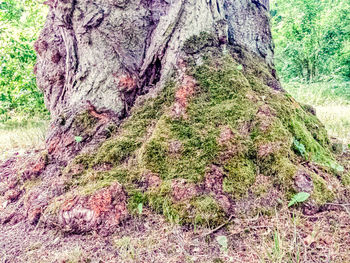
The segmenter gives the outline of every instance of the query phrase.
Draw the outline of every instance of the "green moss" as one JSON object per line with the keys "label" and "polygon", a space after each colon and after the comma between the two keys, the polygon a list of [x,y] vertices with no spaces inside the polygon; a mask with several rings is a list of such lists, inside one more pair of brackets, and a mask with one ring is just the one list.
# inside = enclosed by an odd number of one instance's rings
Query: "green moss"
{"label": "green moss", "polygon": [[209,228],[215,226],[219,225],[225,222],[226,215],[222,208],[218,204],[211,196],[204,195],[204,196],[195,197],[189,201],[190,205],[189,207],[187,201],[177,205],[177,209],[181,212],[180,217],[182,217],[184,222],[196,225],[203,225],[209,227]]}
{"label": "green moss", "polygon": [[347,187],[348,186],[350,186],[350,173],[346,173],[348,174],[343,174],[341,177],[342,184]]}
{"label": "green moss", "polygon": [[227,173],[227,177],[225,177],[223,184],[223,190],[227,193],[231,194],[233,197],[238,198],[247,195],[249,187],[255,182],[256,174],[255,165],[251,160],[242,158],[243,159],[238,159],[234,158],[227,163],[224,167]]}
{"label": "green moss", "polygon": [[274,184],[277,185],[287,193],[293,189],[293,185],[294,183],[293,179],[295,175],[297,172],[297,166],[287,157],[289,156],[281,156],[274,161],[276,162],[271,163],[271,166],[270,170],[272,175],[274,175]]}
{"label": "green moss", "polygon": [[[205,55],[200,66],[195,66],[188,71],[198,82],[194,95],[189,98],[185,117],[174,117],[172,113],[176,88],[174,83],[169,83],[163,91],[155,98],[149,98],[133,108],[130,115],[115,132],[113,127],[110,131],[111,138],[103,143],[95,152],[78,156],[72,165],[81,165],[84,170],[71,175],[68,189],[77,188],[81,193],[88,194],[107,186],[117,181],[123,185],[129,197],[128,206],[132,213],[137,212],[137,206],[141,203],[162,214],[172,222],[196,225],[214,226],[223,223],[227,217],[220,206],[206,190],[187,201],[174,202],[172,195],[172,179],[183,179],[201,188],[204,184],[206,171],[213,164],[221,167],[225,174],[223,185],[224,192],[232,198],[243,200],[248,191],[258,196],[268,192],[266,186],[259,189],[251,189],[258,174],[272,177],[268,186],[275,187],[288,198],[294,191],[294,178],[301,158],[293,148],[293,142],[297,142],[306,149],[302,157],[330,166],[336,164],[331,151],[327,133],[316,117],[297,103],[285,92],[272,92],[269,86],[274,80],[270,68],[260,60],[242,50],[230,50],[233,57],[218,54],[210,48],[216,40],[206,33],[190,39],[185,46],[185,51],[189,54],[201,52]],[[332,192],[328,190],[323,179],[316,176],[314,181],[315,187],[313,198],[321,203],[332,198]],[[158,188],[144,189],[144,172],[156,173],[163,181]],[[81,127],[89,128],[92,120],[87,116],[78,117]],[[171,148],[172,142],[176,142],[181,145],[181,150],[175,154]],[[232,131],[232,137],[222,135],[223,127]],[[267,106],[270,112],[259,114],[260,109]],[[108,169],[99,169],[108,164]],[[262,208],[258,211],[266,211]]]}
{"label": "green moss", "polygon": [[217,40],[215,36],[206,32],[201,32],[199,35],[195,35],[191,37],[187,40],[185,41],[183,49],[186,53],[191,54],[197,53],[204,49],[205,47],[214,46],[217,42]]}
{"label": "green moss", "polygon": [[207,195],[197,196],[191,199],[180,202],[174,202],[171,197],[171,181],[166,181],[157,189],[147,192],[146,194],[149,206],[159,213],[161,213],[171,222],[179,224],[189,224],[210,227],[223,223],[226,217],[225,213],[215,200],[211,197]]}
{"label": "green moss", "polygon": [[99,152],[94,159],[95,160],[91,163],[94,165],[102,163],[109,163],[117,165],[119,164],[132,154],[136,149],[140,147],[141,143],[141,142],[137,141],[132,138],[128,137],[118,137],[120,138],[113,139],[105,142],[100,149]]}
{"label": "green moss", "polygon": [[90,130],[94,128],[98,121],[98,119],[92,116],[88,111],[84,111],[84,112],[77,114],[74,120],[73,125],[73,129],[78,133],[80,133],[76,135],[82,135],[81,133],[87,134]]}
{"label": "green moss", "polygon": [[145,193],[147,200],[148,205],[156,212],[162,214],[171,222],[179,224],[181,223],[181,219],[179,213],[179,211],[175,208],[171,199],[171,181],[164,181],[161,185],[161,186],[155,189],[153,189]]}
{"label": "green moss", "polygon": [[144,158],[146,164],[146,168],[150,169],[153,172],[161,174],[163,179],[167,178],[169,176],[166,176],[168,168],[167,165],[167,159],[168,155],[167,150],[167,143],[158,139],[153,139],[146,145],[145,149],[145,153]]}
{"label": "green moss", "polygon": [[129,196],[130,196],[128,200],[128,209],[130,213],[134,215],[139,214],[138,208],[140,203],[141,204],[143,205],[147,203],[147,199],[144,194],[141,191],[135,190],[131,192],[130,191]]}
{"label": "green moss", "polygon": [[312,174],[312,178],[314,186],[313,192],[311,196],[317,203],[317,204],[322,205],[328,202],[330,202],[334,200],[335,196],[334,192],[328,188],[327,183],[323,178],[316,174]]}

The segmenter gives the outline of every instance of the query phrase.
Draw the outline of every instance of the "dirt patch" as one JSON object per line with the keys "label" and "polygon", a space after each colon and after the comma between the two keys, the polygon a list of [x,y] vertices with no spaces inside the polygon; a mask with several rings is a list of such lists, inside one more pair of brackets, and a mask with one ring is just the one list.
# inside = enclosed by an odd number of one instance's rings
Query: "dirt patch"
{"label": "dirt patch", "polygon": [[221,130],[220,135],[218,141],[219,145],[223,146],[224,145],[228,142],[232,140],[235,136],[235,135],[231,129],[229,127],[225,126],[226,127],[222,127]]}
{"label": "dirt patch", "polygon": [[312,179],[310,175],[303,169],[299,169],[294,179],[295,185],[297,192],[305,192],[310,193],[312,192],[314,187]]}
{"label": "dirt patch", "polygon": [[262,132],[266,132],[274,121],[276,115],[270,107],[266,104],[259,107],[257,114],[258,119],[260,124],[260,129]]}
{"label": "dirt patch", "polygon": [[148,174],[144,175],[145,187],[146,189],[150,189],[159,187],[161,185],[162,181],[158,174],[152,173],[146,173]]}
{"label": "dirt patch", "polygon": [[196,81],[192,76],[184,75],[181,86],[176,92],[175,97],[175,102],[172,108],[172,114],[174,118],[187,118],[187,114],[186,113],[188,105],[190,99],[193,95],[195,93]]}
{"label": "dirt patch", "polygon": [[237,154],[238,150],[237,148],[238,148],[234,141],[235,137],[235,135],[231,129],[231,128],[225,126],[221,128],[221,131],[219,136],[217,140],[217,142],[221,147],[222,148],[219,159],[223,162],[224,162],[230,159]]}
{"label": "dirt patch", "polygon": [[181,201],[188,200],[198,195],[199,191],[196,185],[192,183],[190,183],[183,179],[177,179],[172,181],[171,190],[172,188],[172,196],[173,200],[177,202]]}
{"label": "dirt patch", "polygon": [[258,157],[261,158],[266,158],[266,157],[279,151],[280,150],[283,143],[279,142],[273,142],[269,143],[259,146],[258,151]]}
{"label": "dirt patch", "polygon": [[206,174],[205,179],[205,189],[216,194],[222,194],[223,192],[223,186],[224,174],[221,168],[215,165],[212,165],[210,169]]}

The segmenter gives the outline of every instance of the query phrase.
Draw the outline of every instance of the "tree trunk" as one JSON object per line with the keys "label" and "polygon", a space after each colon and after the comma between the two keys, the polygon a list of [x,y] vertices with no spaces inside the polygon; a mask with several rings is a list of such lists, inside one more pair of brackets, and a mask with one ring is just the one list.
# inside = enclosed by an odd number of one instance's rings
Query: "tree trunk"
{"label": "tree trunk", "polygon": [[[333,199],[334,191],[327,188],[327,184],[337,185],[336,177],[322,175],[319,165],[339,168],[331,152],[330,143],[323,125],[317,120],[311,107],[298,105],[280,86],[273,65],[273,48],[270,31],[267,0],[93,0],[49,0],[45,2],[51,7],[45,26],[35,46],[38,56],[36,71],[38,85],[45,95],[46,104],[51,113],[52,121],[47,140],[47,151],[34,163],[24,163],[25,171],[13,172],[15,166],[24,162],[19,158],[10,161],[0,168],[5,169],[9,186],[22,187],[14,198],[18,212],[10,214],[2,222],[17,222],[24,219],[33,224],[40,222],[68,231],[80,233],[95,230],[102,234],[113,232],[120,223],[136,211],[142,214],[142,205],[148,206],[152,211],[164,214],[169,220],[192,225],[216,226],[226,222],[229,216],[254,216],[261,211],[272,211],[295,192],[309,192],[312,196],[306,209],[311,213],[317,211],[319,205]],[[39,177],[39,182],[31,189],[26,189],[27,183]],[[22,176],[18,184],[18,172]]]}
{"label": "tree trunk", "polygon": [[[141,0],[80,1],[72,0],[63,1],[50,0],[46,2],[51,8],[46,24],[35,46],[38,56],[36,71],[38,86],[44,92],[46,104],[51,113],[52,124],[48,139],[49,153],[63,163],[69,161],[81,148],[84,143],[94,144],[105,136],[103,131],[111,123],[118,125],[128,114],[138,98],[148,93],[155,93],[163,88],[165,82],[178,66],[183,45],[187,39],[202,32],[214,34],[220,40],[222,45],[239,45],[263,58],[268,65],[272,66],[273,53],[268,16],[268,0],[235,0],[227,1],[219,0],[207,1],[161,0],[153,1]],[[80,135],[86,127],[74,127],[74,121],[78,115],[88,111],[95,116],[99,121],[87,138]],[[83,141],[76,147],[75,137],[82,137]]]}

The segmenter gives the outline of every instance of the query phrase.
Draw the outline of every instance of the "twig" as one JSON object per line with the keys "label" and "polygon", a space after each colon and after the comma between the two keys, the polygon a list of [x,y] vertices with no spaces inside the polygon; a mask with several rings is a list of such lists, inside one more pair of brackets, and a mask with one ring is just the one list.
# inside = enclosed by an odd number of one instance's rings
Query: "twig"
{"label": "twig", "polygon": [[240,231],[236,233],[232,233],[229,235],[227,236],[232,236],[240,234],[243,232],[245,232],[249,230],[249,231],[252,230],[265,229],[269,229],[273,228],[273,226],[265,225],[261,226],[253,226],[245,228]]}
{"label": "twig", "polygon": [[225,226],[230,223],[233,217],[233,215],[231,215],[228,220],[228,221],[224,223],[216,228],[202,235],[201,237],[205,237],[212,234],[216,232]]}
{"label": "twig", "polygon": [[346,212],[350,215],[350,208],[349,210],[347,206],[350,206],[350,204],[344,204],[330,203],[326,203],[326,205],[330,205],[339,206],[343,207],[343,208],[345,211]]}
{"label": "twig", "polygon": [[325,203],[325,205],[329,205],[342,206],[350,206],[350,203],[338,204],[340,203]]}

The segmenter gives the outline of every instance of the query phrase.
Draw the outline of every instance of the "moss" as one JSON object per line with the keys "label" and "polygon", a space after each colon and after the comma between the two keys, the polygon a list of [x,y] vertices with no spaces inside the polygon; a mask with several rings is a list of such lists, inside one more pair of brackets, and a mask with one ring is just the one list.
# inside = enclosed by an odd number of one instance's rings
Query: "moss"
{"label": "moss", "polygon": [[274,184],[277,185],[287,193],[293,190],[293,186],[294,182],[293,179],[297,172],[297,166],[287,157],[289,156],[280,156],[276,161],[271,164],[271,166],[270,170],[273,175],[274,173]]}
{"label": "moss", "polygon": [[256,172],[254,163],[248,159],[238,159],[234,158],[227,163],[224,167],[227,173],[227,177],[225,177],[223,184],[223,190],[227,193],[231,194],[233,197],[238,198],[247,195],[249,187],[254,184],[256,176]]}
{"label": "moss", "polygon": [[313,106],[306,104],[302,104],[304,105],[301,105],[303,109],[307,112],[313,114],[311,115],[316,115],[316,110]]}
{"label": "moss", "polygon": [[76,132],[81,133],[87,133],[92,129],[94,128],[98,121],[98,119],[92,116],[88,111],[84,111],[84,112],[77,114],[74,120],[73,124],[73,128]]}
{"label": "moss", "polygon": [[[180,217],[182,217],[184,222],[196,225],[200,225],[210,227],[216,226],[221,224],[225,222],[226,215],[222,208],[218,204],[211,196],[204,195],[202,196],[196,197],[189,201],[190,207],[187,202],[181,203],[182,204],[177,204],[177,208],[181,211]],[[182,211],[186,211],[185,213]]]}
{"label": "moss", "polygon": [[169,176],[165,176],[166,172],[167,174],[167,155],[168,157],[167,149],[167,145],[166,143],[159,140],[153,139],[146,145],[145,149],[145,153],[144,160],[145,158],[146,168],[147,168],[156,173],[157,173],[161,174],[163,179]]}
{"label": "moss", "polygon": [[[149,98],[134,107],[129,118],[125,119],[118,129],[109,131],[111,138],[103,143],[95,152],[78,156],[72,164],[84,167],[74,174],[70,174],[69,189],[73,188],[84,194],[92,193],[117,181],[123,185],[129,197],[128,206],[132,213],[137,212],[137,206],[141,203],[162,214],[172,222],[196,225],[214,226],[223,223],[227,216],[213,197],[205,190],[189,200],[176,202],[172,198],[172,179],[183,179],[201,189],[204,184],[206,170],[214,164],[221,167],[225,174],[223,185],[223,191],[233,199],[244,199],[247,193],[252,193],[258,196],[268,192],[267,186],[259,188],[252,187],[256,180],[256,176],[262,174],[270,177],[269,186],[274,187],[288,198],[293,194],[294,184],[293,180],[298,168],[301,158],[292,147],[295,140],[306,148],[304,158],[331,165],[336,163],[332,154],[326,131],[314,115],[302,107],[283,91],[272,92],[271,85],[275,79],[270,68],[260,60],[242,50],[230,50],[232,57],[212,53],[211,47],[217,41],[206,33],[190,39],[185,46],[185,51],[189,54],[200,52],[206,55],[201,66],[195,66],[188,71],[197,81],[198,85],[193,96],[189,98],[185,117],[175,118],[172,114],[172,106],[175,100],[176,85],[171,82],[160,93],[156,98]],[[324,180],[316,176],[313,198],[321,203],[332,198],[332,193],[327,190]],[[143,176],[146,171],[157,174],[163,181],[158,188],[145,189]],[[174,154],[171,149],[171,144],[174,140],[181,145],[181,152]],[[91,120],[86,120],[86,116],[78,122],[87,128]],[[222,135],[222,126],[232,131],[232,135]],[[261,114],[260,109],[268,110]],[[262,207],[261,212],[267,213]]]}
{"label": "moss", "polygon": [[343,153],[344,152],[344,148],[345,148],[343,144],[340,142],[333,142],[331,146],[333,153],[338,154],[338,155]]}
{"label": "moss", "polygon": [[211,196],[204,195],[193,197],[192,199],[180,202],[174,202],[171,197],[171,181],[166,181],[158,188],[146,193],[149,206],[159,213],[161,213],[171,222],[179,224],[188,224],[212,227],[220,224],[224,222],[226,217],[225,212]]}
{"label": "moss", "polygon": [[268,193],[268,192],[272,186],[272,185],[268,183],[264,183],[262,184],[256,185],[256,186],[251,188],[251,190],[255,196],[260,197],[261,197]]}
{"label": "moss", "polygon": [[175,208],[171,199],[171,181],[164,181],[161,185],[161,186],[155,189],[153,189],[145,193],[146,199],[147,197],[147,204],[156,212],[162,214],[171,222],[179,224],[181,223],[181,219],[179,213],[179,211]]}
{"label": "moss", "polygon": [[217,41],[215,35],[207,33],[208,32],[202,32],[198,35],[195,35],[186,40],[184,44],[183,49],[186,53],[191,54],[197,53],[204,49],[205,47],[214,46],[216,45]]}
{"label": "moss", "polygon": [[334,192],[328,188],[327,183],[323,178],[316,174],[311,174],[314,186],[313,192],[311,196],[317,203],[317,204],[322,205],[328,202],[330,202],[334,200],[335,196]]}
{"label": "moss", "polygon": [[139,214],[138,208],[140,203],[141,204],[143,205],[147,203],[147,199],[144,194],[141,191],[135,190],[129,193],[129,197],[127,206],[130,213],[134,215]]}
{"label": "moss", "polygon": [[[325,145],[327,142],[319,135],[320,138],[317,138],[317,136],[313,136],[314,131],[310,128],[312,122],[307,118],[302,119],[298,114],[296,117],[292,117],[289,123],[289,128],[295,139],[305,146],[305,150],[308,155],[307,159],[309,159],[321,164],[326,165],[335,160],[327,146]],[[316,130],[321,130],[318,125]],[[318,132],[321,134],[321,131]],[[317,125],[316,123],[313,124]]]}
{"label": "moss", "polygon": [[347,187],[348,186],[350,186],[350,173],[349,173],[342,175],[341,180],[342,184]]}
{"label": "moss", "polygon": [[108,141],[105,142],[100,149],[99,152],[94,159],[93,163],[92,164],[94,165],[102,163],[109,163],[117,165],[119,164],[132,154],[136,149],[140,147],[141,143],[137,141],[132,138],[124,137],[121,137]]}

